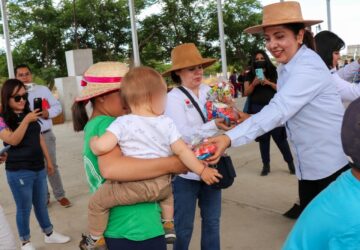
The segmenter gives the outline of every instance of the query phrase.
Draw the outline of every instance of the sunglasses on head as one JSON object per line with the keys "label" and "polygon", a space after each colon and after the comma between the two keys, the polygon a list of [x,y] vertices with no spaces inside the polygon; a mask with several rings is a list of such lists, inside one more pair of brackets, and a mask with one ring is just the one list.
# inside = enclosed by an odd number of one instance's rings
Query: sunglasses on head
{"label": "sunglasses on head", "polygon": [[14,98],[15,103],[16,102],[20,102],[21,98],[22,99],[25,101],[27,101],[28,97],[28,93],[26,93],[22,95],[16,95],[11,97]]}

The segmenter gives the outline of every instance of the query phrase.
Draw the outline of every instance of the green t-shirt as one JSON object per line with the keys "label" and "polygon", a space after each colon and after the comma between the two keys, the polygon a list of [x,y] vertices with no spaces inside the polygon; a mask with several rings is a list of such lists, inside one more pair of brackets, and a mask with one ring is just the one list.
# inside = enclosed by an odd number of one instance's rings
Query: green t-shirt
{"label": "green t-shirt", "polygon": [[[110,210],[110,214],[106,231],[104,232],[105,237],[116,238],[125,238],[130,240],[139,241],[150,239],[164,234],[163,228],[161,222],[161,210],[158,203],[141,203],[133,205],[115,207]],[[97,157],[92,152],[89,146],[90,139],[94,136],[99,136],[106,132],[106,128],[116,119],[108,116],[97,116],[88,122],[84,129],[85,135],[85,139],[83,153],[84,165],[91,193],[95,192],[105,180],[101,175],[98,166]]]}

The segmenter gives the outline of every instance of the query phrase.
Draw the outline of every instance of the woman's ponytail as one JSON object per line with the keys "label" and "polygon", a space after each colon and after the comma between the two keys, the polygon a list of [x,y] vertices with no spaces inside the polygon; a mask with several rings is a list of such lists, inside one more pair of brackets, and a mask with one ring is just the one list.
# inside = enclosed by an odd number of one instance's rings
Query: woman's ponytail
{"label": "woman's ponytail", "polygon": [[307,46],[309,48],[315,51],[315,41],[312,32],[306,28],[304,23],[291,23],[289,24],[284,24],[283,26],[289,29],[296,35],[298,35],[300,31],[300,30],[304,29],[305,30],[303,40],[303,44]]}
{"label": "woman's ponytail", "polygon": [[88,115],[85,108],[87,102],[74,102],[71,109],[72,113],[73,127],[76,132],[82,131],[84,128],[89,119]]}
{"label": "woman's ponytail", "polygon": [[305,29],[305,31],[303,39],[303,44],[304,44],[309,48],[315,51],[315,42],[312,32],[307,29]]}

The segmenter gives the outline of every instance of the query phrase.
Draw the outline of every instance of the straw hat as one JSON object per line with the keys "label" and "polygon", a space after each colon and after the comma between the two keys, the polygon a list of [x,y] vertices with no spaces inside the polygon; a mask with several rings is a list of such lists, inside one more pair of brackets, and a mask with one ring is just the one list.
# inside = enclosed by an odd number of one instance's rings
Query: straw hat
{"label": "straw hat", "polygon": [[205,68],[211,65],[215,62],[216,62],[216,59],[208,58],[203,58],[194,43],[186,43],[177,46],[172,50],[171,55],[172,66],[169,70],[165,71],[162,75],[165,76],[169,76],[172,71],[174,71],[182,69],[199,65],[202,65],[204,69]]}
{"label": "straw hat", "polygon": [[74,100],[77,102],[83,101],[87,101],[94,97],[116,90],[120,89],[122,79],[128,71],[129,69],[127,65],[123,63],[117,62],[99,62],[89,67],[84,74],[81,85],[84,86],[79,96]]}
{"label": "straw hat", "polygon": [[252,34],[259,33],[263,33],[263,28],[270,26],[285,24],[294,23],[302,23],[306,26],[309,26],[323,22],[320,20],[304,20],[302,16],[301,7],[299,3],[294,1],[288,1],[284,2],[280,2],[264,6],[263,11],[263,15],[262,24],[250,27],[243,31]]}

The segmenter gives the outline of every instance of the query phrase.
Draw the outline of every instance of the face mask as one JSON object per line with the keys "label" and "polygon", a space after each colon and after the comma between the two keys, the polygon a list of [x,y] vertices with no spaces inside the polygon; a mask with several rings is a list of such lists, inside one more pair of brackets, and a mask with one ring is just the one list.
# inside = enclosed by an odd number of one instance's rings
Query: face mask
{"label": "face mask", "polygon": [[34,86],[34,84],[32,83],[26,83],[25,86],[27,92],[28,90],[28,92],[33,90]]}
{"label": "face mask", "polygon": [[255,69],[262,68],[262,69],[266,67],[266,61],[264,60],[262,61],[255,61]]}

